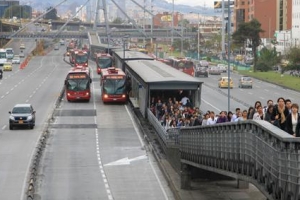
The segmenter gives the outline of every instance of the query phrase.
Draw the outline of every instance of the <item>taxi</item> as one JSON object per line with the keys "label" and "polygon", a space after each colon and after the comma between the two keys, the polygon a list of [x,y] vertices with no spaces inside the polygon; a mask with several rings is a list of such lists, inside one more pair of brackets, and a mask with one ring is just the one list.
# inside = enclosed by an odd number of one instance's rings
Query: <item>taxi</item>
{"label": "taxi", "polygon": [[[218,81],[218,87],[221,88],[228,88],[228,77],[221,77]],[[233,86],[233,81],[231,77],[230,79],[230,87],[232,90]]]}
{"label": "taxi", "polygon": [[12,63],[8,62],[6,63],[4,63],[3,67],[3,71],[12,71]]}
{"label": "taxi", "polygon": [[236,54],[235,60],[238,61],[242,61],[243,59],[243,55],[238,54],[237,56]]}

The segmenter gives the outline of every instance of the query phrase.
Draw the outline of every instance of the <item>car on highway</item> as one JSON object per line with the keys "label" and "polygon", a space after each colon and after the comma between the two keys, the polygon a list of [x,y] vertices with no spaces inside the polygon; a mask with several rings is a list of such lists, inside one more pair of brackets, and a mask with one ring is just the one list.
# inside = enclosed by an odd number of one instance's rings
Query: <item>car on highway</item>
{"label": "car on highway", "polygon": [[235,60],[238,61],[242,61],[243,59],[243,55],[238,54],[237,56],[236,54]]}
{"label": "car on highway", "polygon": [[15,55],[12,60],[12,64],[20,64],[20,56],[19,55]]}
{"label": "car on highway", "polygon": [[36,112],[31,104],[17,104],[13,107],[12,111],[9,111],[10,116],[9,117],[9,129],[12,130],[13,130],[14,127],[29,127],[27,128],[33,129],[35,125],[35,120],[36,118],[35,114]]}
{"label": "car on highway", "polygon": [[217,66],[220,70],[223,74],[224,73],[227,72],[227,68],[229,67],[224,64],[218,64]]}
{"label": "car on highway", "polygon": [[21,58],[24,58],[25,56],[24,52],[21,51],[19,54],[20,59]]}
{"label": "car on highway", "polygon": [[[218,81],[218,87],[221,88],[228,88],[228,77],[221,77]],[[230,82],[229,85],[232,90],[233,87],[233,82],[232,78],[230,78]]]}
{"label": "car on highway", "polygon": [[195,77],[204,76],[204,77],[208,77],[208,68],[206,67],[204,67],[199,64],[197,64],[195,68]]}
{"label": "car on highway", "polygon": [[59,46],[57,45],[55,45],[54,48],[54,50],[59,50]]}
{"label": "car on highway", "polygon": [[25,49],[26,48],[24,43],[21,43],[20,45],[20,49]]}
{"label": "car on highway", "polygon": [[7,62],[5,63],[4,63],[3,67],[3,71],[12,71],[12,63],[11,62]]}
{"label": "car on highway", "polygon": [[241,88],[247,88],[245,87],[249,88],[252,88],[253,86],[253,81],[251,77],[247,76],[243,76],[239,78],[238,87]]}
{"label": "car on highway", "polygon": [[210,68],[209,66],[209,74],[212,75],[221,75],[221,69],[220,71],[219,67],[215,66],[211,66]]}
{"label": "car on highway", "polygon": [[199,62],[202,67],[208,67],[209,66],[209,62],[205,60],[200,60]]}

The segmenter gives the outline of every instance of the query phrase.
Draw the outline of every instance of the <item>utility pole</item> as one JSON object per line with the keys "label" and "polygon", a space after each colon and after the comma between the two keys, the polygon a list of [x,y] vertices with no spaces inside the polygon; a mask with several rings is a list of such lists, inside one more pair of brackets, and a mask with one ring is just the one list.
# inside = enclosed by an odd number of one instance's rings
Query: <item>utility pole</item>
{"label": "utility pole", "polygon": [[222,59],[225,53],[225,18],[224,20],[225,16],[225,12],[224,9],[225,5],[224,0],[222,0],[222,27],[221,31],[222,39],[222,45],[221,43],[222,47]]}
{"label": "utility pole", "polygon": [[228,34],[228,51],[227,49],[228,53],[228,70],[227,68],[228,76],[228,111],[230,111],[230,88],[231,90],[230,85],[231,80],[230,73],[230,58],[231,50],[230,52],[231,47],[230,43],[231,31],[231,15],[230,4],[230,0],[228,0],[228,28],[227,26]]}
{"label": "utility pole", "polygon": [[173,44],[173,39],[174,35],[173,37],[174,27],[174,0],[172,0],[172,21],[171,36],[171,47]]}

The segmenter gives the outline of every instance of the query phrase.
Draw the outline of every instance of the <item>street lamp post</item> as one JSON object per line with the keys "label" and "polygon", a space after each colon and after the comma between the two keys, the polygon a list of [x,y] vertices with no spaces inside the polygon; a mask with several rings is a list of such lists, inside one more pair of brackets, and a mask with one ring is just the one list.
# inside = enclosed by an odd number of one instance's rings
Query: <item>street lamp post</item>
{"label": "street lamp post", "polygon": [[128,41],[129,35],[126,35],[122,38],[123,42],[123,58],[125,61],[125,43]]}
{"label": "street lamp post", "polygon": [[[199,48],[200,44],[200,17],[199,13],[196,14],[198,15],[197,22],[197,56],[198,62],[200,59],[200,46]],[[192,13],[194,12],[189,12]]]}
{"label": "street lamp post", "polygon": [[198,21],[197,25],[198,23],[197,30],[197,58],[199,62],[200,58],[200,20],[199,13],[197,13],[198,15]]}

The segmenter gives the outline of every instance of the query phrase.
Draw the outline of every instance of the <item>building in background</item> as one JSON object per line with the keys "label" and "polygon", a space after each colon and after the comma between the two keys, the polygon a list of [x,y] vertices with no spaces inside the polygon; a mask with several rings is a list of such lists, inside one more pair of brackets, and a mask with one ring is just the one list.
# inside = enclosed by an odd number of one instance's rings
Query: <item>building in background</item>
{"label": "building in background", "polygon": [[294,46],[299,47],[300,43],[300,4],[299,0],[293,0],[292,5],[292,25],[291,32],[293,43]]}
{"label": "building in background", "polygon": [[121,10],[117,8],[117,17],[123,19],[127,19],[123,13],[122,13],[123,10],[126,14],[127,9],[126,11],[126,7],[125,0],[117,0],[116,2],[121,9],[122,7],[122,11]]}
{"label": "building in background", "polygon": [[[13,1],[4,0],[0,0],[0,18],[2,18],[4,16],[5,10],[11,6],[15,5],[19,5],[19,1],[15,1],[11,0]],[[11,19],[13,16],[10,16]]]}
{"label": "building in background", "polygon": [[262,1],[254,0],[235,0],[233,16],[234,31],[237,30],[239,24],[243,22],[248,22],[255,18],[261,23],[261,27],[264,31],[264,33],[261,33],[261,38],[267,38],[269,42],[273,38],[276,30],[280,31],[287,30],[291,29],[292,14],[291,16],[292,8],[292,0],[266,0]]}

